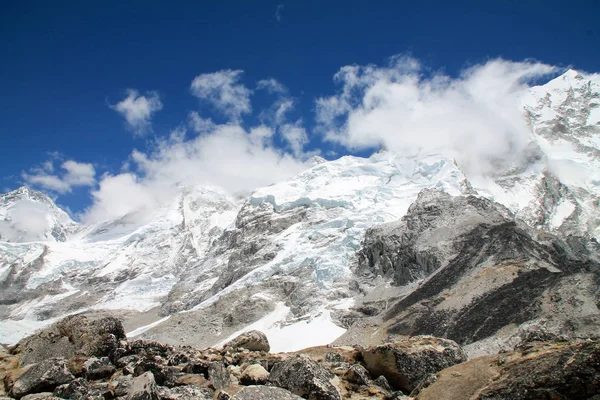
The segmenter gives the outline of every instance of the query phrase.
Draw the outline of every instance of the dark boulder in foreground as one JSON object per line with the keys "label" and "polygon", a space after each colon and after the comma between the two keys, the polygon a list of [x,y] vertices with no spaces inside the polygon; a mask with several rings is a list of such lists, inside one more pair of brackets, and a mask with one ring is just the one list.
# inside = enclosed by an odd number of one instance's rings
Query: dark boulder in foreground
{"label": "dark boulder in foreground", "polygon": [[233,397],[234,400],[300,400],[303,398],[296,395],[284,389],[276,387],[258,386],[248,386],[237,393]]}
{"label": "dark boulder in foreground", "polygon": [[17,379],[12,388],[12,395],[17,398],[33,393],[52,391],[58,386],[69,382],[75,378],[68,370],[65,358],[51,358],[34,365],[30,368]]}
{"label": "dark boulder in foreground", "polygon": [[475,399],[480,400],[587,399],[600,399],[600,341],[587,341],[587,342],[573,343],[564,342],[529,345],[522,349],[491,356],[480,357],[444,370],[422,388],[416,390],[412,395],[418,395],[418,399],[431,400],[443,398],[449,400]]}
{"label": "dark boulder in foreground", "polygon": [[39,332],[20,341],[13,352],[21,354],[20,362],[21,366],[40,362],[48,358],[57,357],[69,358],[75,355],[102,357],[110,355],[118,346],[118,342],[126,338],[124,329],[121,322],[115,317],[106,314],[92,315],[77,314],[67,317]]}
{"label": "dark boulder in foreground", "polygon": [[391,385],[398,389],[409,391],[413,390],[419,383],[430,375],[456,364],[466,361],[467,357],[461,347],[453,341],[429,336],[416,336],[392,343],[368,348],[362,351],[362,356],[366,367],[372,376],[384,375]]}
{"label": "dark boulder in foreground", "polygon": [[288,390],[295,394],[308,399],[321,400],[341,400],[341,396],[334,385],[331,382],[335,377],[333,373],[318,363],[305,356],[295,356],[277,364],[273,368],[270,375],[270,382],[274,385]]}

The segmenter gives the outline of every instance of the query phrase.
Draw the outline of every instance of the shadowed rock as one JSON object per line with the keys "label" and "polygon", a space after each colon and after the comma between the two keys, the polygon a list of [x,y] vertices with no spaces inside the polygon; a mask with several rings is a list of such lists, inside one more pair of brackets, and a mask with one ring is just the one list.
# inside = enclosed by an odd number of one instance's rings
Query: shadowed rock
{"label": "shadowed rock", "polygon": [[54,390],[58,386],[69,382],[75,378],[68,370],[65,358],[51,358],[34,365],[30,368],[22,375],[17,379],[12,388],[12,395],[18,399],[28,394]]}
{"label": "shadowed rock", "polygon": [[466,361],[467,357],[461,347],[453,341],[429,336],[418,336],[379,346],[371,347],[362,351],[363,360],[367,370],[374,376],[384,375],[390,384],[396,388],[408,391],[413,390],[419,383],[430,375],[453,365]]}
{"label": "shadowed rock", "polygon": [[296,356],[290,358],[275,365],[271,371],[270,378],[270,382],[274,385],[288,390],[302,397],[313,400],[341,400],[341,395],[331,381],[336,377],[331,372],[316,362],[304,356]]}

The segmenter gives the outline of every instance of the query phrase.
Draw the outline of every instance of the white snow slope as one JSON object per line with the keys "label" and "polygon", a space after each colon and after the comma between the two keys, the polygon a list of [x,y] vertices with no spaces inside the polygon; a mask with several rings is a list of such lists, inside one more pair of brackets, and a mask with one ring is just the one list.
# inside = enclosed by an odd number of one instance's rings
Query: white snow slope
{"label": "white snow slope", "polygon": [[[351,306],[347,288],[355,258],[367,227],[401,218],[423,188],[439,188],[451,194],[478,194],[503,204],[528,223],[540,229],[600,237],[600,75],[583,75],[571,70],[545,85],[533,88],[523,99],[524,116],[531,123],[533,155],[525,164],[492,176],[465,176],[454,160],[443,154],[400,155],[381,152],[367,159],[347,156],[334,161],[319,163],[292,179],[256,190],[249,198],[239,201],[214,188],[183,188],[178,199],[149,215],[143,213],[126,215],[117,220],[79,227],[46,196],[23,188],[0,197],[0,343],[14,343],[36,329],[70,313],[94,309],[123,309],[143,311],[162,306],[162,318],[170,313],[205,308],[227,295],[283,277],[306,287],[307,294],[300,299],[272,298],[271,294],[263,296],[273,302],[273,311],[247,325],[266,331],[275,350],[283,351],[330,342],[345,331],[331,321],[331,310]],[[18,219],[23,200],[34,204],[36,210],[45,210],[40,223],[30,225]],[[153,325],[134,332],[142,334]]]}

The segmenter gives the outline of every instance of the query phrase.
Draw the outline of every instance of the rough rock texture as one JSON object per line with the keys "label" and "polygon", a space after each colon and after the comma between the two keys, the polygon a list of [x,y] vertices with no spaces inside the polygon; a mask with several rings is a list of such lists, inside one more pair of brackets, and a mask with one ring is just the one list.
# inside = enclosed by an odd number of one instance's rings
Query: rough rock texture
{"label": "rough rock texture", "polygon": [[233,396],[233,400],[299,400],[303,398],[296,395],[284,389],[276,387],[258,386],[249,386],[244,388]]}
{"label": "rough rock texture", "polygon": [[421,400],[436,400],[442,398],[449,400],[476,399],[496,400],[563,399],[597,399],[600,395],[600,341],[587,341],[578,343],[539,343],[522,349],[493,356],[480,357],[447,369],[439,373],[429,386],[414,393]]}
{"label": "rough rock texture", "polygon": [[328,370],[309,358],[302,356],[295,356],[275,365],[271,371],[270,378],[270,382],[274,385],[288,390],[302,397],[312,400],[341,400],[340,394],[331,381],[336,377]]}
{"label": "rough rock texture", "polygon": [[264,385],[269,379],[269,373],[262,365],[258,364],[252,364],[245,368],[239,379],[240,383],[244,385]]}
{"label": "rough rock texture", "polygon": [[36,363],[51,357],[63,357],[68,358],[75,355],[94,356],[101,357],[110,355],[118,346],[118,341],[125,338],[125,333],[121,322],[113,316],[102,314],[85,315],[79,314],[64,318],[51,326],[35,334],[20,341],[13,352],[21,355],[20,364],[24,365]]}
{"label": "rough rock texture", "polygon": [[226,344],[225,347],[230,347],[234,349],[246,349],[252,351],[261,351],[270,352],[270,346],[266,335],[262,332],[255,330],[245,332],[235,338]]}
{"label": "rough rock texture", "polygon": [[93,357],[84,362],[83,371],[87,379],[100,379],[112,375],[115,371],[115,367],[110,362],[109,357],[103,357],[99,358]]}
{"label": "rough rock texture", "polygon": [[413,390],[419,383],[430,375],[450,366],[466,361],[467,357],[461,347],[451,340],[437,338],[429,336],[419,336],[410,338],[397,342],[369,348],[362,351],[363,362],[372,376],[384,375],[393,387],[407,391]]}
{"label": "rough rock texture", "polygon": [[509,222],[512,218],[509,211],[503,207],[488,200],[472,196],[463,196],[453,197],[444,192],[436,190],[422,190],[417,199],[409,208],[408,212],[400,221],[379,225],[367,230],[362,248],[359,252],[359,273],[391,277],[396,285],[403,285],[428,276],[447,262],[457,251],[454,245],[455,240],[483,223],[493,225]]}
{"label": "rough rock texture", "polygon": [[158,391],[153,374],[150,372],[146,372],[141,375],[133,379],[132,385],[129,389],[127,396],[127,400],[159,400],[159,395]]}
{"label": "rough rock texture", "polygon": [[360,385],[369,385],[370,381],[370,377],[368,372],[363,366],[359,364],[354,365],[350,366],[344,375],[344,378],[348,381]]}
{"label": "rough rock texture", "polygon": [[32,366],[22,375],[17,379],[12,388],[12,395],[18,399],[28,394],[52,390],[57,386],[69,382],[75,377],[69,372],[64,358],[50,358]]}
{"label": "rough rock texture", "polygon": [[[382,325],[393,335],[418,335],[427,334],[452,339],[463,345],[478,342],[469,348],[470,354],[492,354],[503,349],[511,349],[516,344],[527,341],[530,335],[543,335],[547,340],[559,337],[578,340],[598,336],[600,325],[600,304],[596,289],[600,283],[599,244],[593,239],[571,236],[563,238],[533,230],[517,220],[503,207],[496,203],[472,196],[453,197],[438,190],[423,190],[401,221],[374,228],[368,232],[362,249],[359,253],[360,266],[358,270],[367,281],[375,275],[387,276],[399,285],[424,277],[421,282],[397,289],[396,296],[376,304],[381,314],[371,318],[375,326]],[[357,332],[360,338],[361,324],[355,324],[348,333]]]}

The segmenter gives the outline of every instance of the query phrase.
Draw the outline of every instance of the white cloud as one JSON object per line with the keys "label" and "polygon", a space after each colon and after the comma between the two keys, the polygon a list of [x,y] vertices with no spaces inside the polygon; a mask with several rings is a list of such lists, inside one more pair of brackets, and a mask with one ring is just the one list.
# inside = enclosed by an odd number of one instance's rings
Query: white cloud
{"label": "white cloud", "polygon": [[383,147],[393,151],[451,151],[465,169],[488,169],[500,159],[510,163],[521,155],[529,140],[530,130],[525,121],[519,103],[520,97],[528,87],[527,80],[541,77],[556,71],[555,67],[535,62],[513,62],[497,59],[465,69],[457,79],[441,74],[435,74],[426,78],[418,61],[405,57],[394,57],[388,67],[366,66],[344,66],[335,76],[335,81],[342,85],[338,95],[317,99],[317,120],[321,131],[327,140],[339,143],[352,150]]}
{"label": "white cloud", "polygon": [[196,132],[201,134],[205,133],[210,132],[215,129],[215,123],[209,118],[202,118],[197,112],[193,111],[189,113],[189,126]]}
{"label": "white cloud", "polygon": [[199,75],[192,81],[190,89],[192,94],[197,97],[210,103],[214,108],[233,121],[239,121],[242,115],[250,113],[252,110],[250,99],[252,91],[242,84],[238,83],[242,75],[243,71],[239,70],[222,70],[214,73],[208,73]]}
{"label": "white cloud", "polygon": [[95,169],[92,164],[88,163],[80,163],[72,160],[68,160],[63,163],[61,167],[67,171],[66,175],[63,177],[64,181],[73,186],[91,186],[95,184]]}
{"label": "white cloud", "polygon": [[187,186],[200,185],[219,187],[230,192],[247,191],[285,179],[298,173],[307,167],[303,162],[271,145],[273,130],[265,126],[260,126],[247,130],[236,124],[214,125],[213,130],[187,140],[183,131],[177,131],[169,138],[158,142],[154,151],[147,153],[134,151],[130,158],[130,164],[135,167],[136,173],[129,172],[116,175],[106,175],[101,179],[98,189],[92,192],[94,203],[81,217],[86,222],[105,220],[143,209],[152,209],[173,199],[181,185]]}
{"label": "white cloud", "polygon": [[132,130],[137,135],[143,135],[151,130],[151,118],[154,113],[162,109],[163,105],[160,100],[157,92],[148,92],[146,96],[139,95],[139,91],[132,89],[126,90],[127,97],[115,105],[110,105],[111,109],[115,110],[124,116],[128,128]]}
{"label": "white cloud", "polygon": [[46,204],[34,202],[26,199],[23,199],[15,202],[11,208],[7,212],[6,219],[0,220],[0,230],[2,233],[2,240],[9,241],[31,241],[44,239],[46,233],[50,227],[50,221],[46,218],[50,208]]}
{"label": "white cloud", "polygon": [[308,136],[304,127],[303,128],[300,120],[293,124],[283,124],[279,129],[282,136],[289,146],[293,154],[297,157],[303,157],[304,147],[308,142]]}
{"label": "white cloud", "polygon": [[54,164],[53,160],[48,160],[42,164],[43,168],[32,168],[29,173],[23,171],[21,177],[30,185],[55,192],[61,194],[71,192],[73,187],[78,186],[92,186],[96,183],[95,176],[95,169],[93,165],[89,163],[82,163],[71,160],[67,160],[61,164],[61,168],[65,171],[62,175],[55,174],[51,174],[54,170]]}
{"label": "white cloud", "polygon": [[285,85],[284,85],[273,78],[261,80],[257,81],[257,89],[261,90],[265,90],[271,93],[282,93],[284,94],[288,92],[288,90]]}
{"label": "white cloud", "polygon": [[275,17],[277,21],[281,22],[282,18],[282,11],[284,7],[284,5],[283,4],[279,4],[277,7],[275,14]]}

